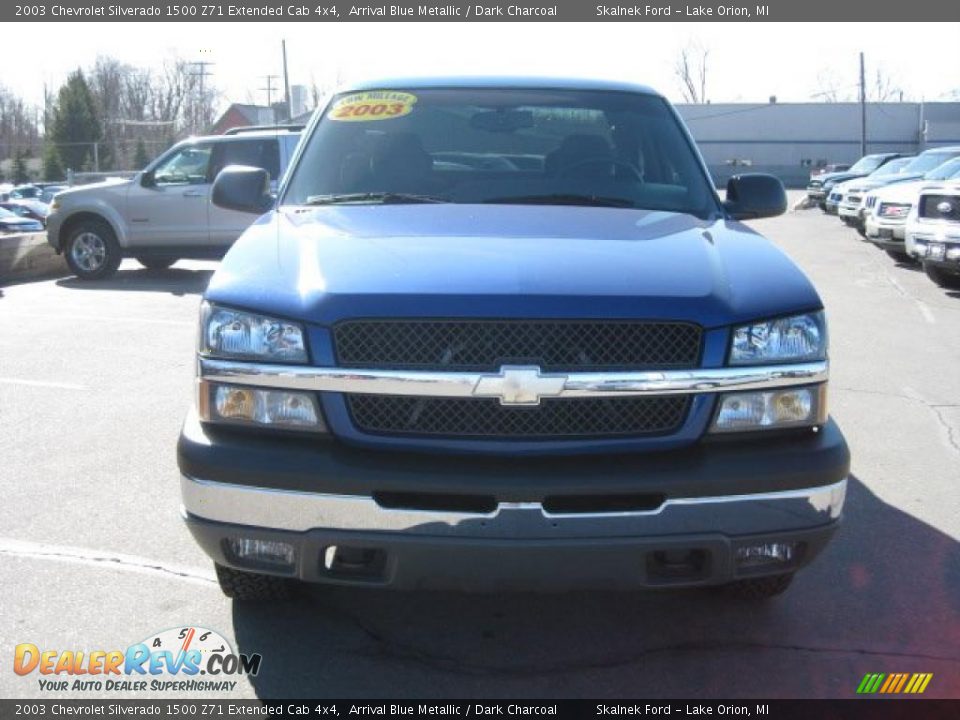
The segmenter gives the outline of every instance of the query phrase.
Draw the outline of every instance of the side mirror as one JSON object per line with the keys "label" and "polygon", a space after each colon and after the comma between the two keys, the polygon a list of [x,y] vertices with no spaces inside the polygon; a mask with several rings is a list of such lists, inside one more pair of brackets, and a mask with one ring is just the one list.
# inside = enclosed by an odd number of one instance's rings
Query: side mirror
{"label": "side mirror", "polygon": [[734,175],[728,181],[724,206],[731,217],[736,220],[756,219],[781,215],[787,210],[787,196],[782,182],[774,176],[760,173]]}
{"label": "side mirror", "polygon": [[269,172],[260,168],[237,165],[231,165],[220,171],[212,186],[212,201],[217,207],[262,215],[273,207],[274,199],[271,194]]}
{"label": "side mirror", "polygon": [[141,174],[140,181],[140,185],[145,188],[150,188],[156,186],[156,182],[154,174],[152,170],[150,171],[145,171]]}

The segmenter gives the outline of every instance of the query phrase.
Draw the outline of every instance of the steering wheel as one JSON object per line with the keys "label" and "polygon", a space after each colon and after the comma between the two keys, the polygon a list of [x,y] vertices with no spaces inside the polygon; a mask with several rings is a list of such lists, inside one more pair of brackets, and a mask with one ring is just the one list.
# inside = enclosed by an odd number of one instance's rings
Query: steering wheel
{"label": "steering wheel", "polygon": [[643,177],[639,170],[633,165],[627,162],[613,158],[602,158],[598,157],[579,161],[564,167],[560,172],[560,176],[565,176],[576,170],[586,167],[600,165],[605,165],[611,168],[622,168],[626,169],[631,177],[639,182],[643,182]]}

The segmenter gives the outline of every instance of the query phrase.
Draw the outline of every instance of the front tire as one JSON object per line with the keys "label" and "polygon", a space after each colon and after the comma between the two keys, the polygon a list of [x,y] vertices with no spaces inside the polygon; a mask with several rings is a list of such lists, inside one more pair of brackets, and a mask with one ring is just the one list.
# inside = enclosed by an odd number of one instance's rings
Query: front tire
{"label": "front tire", "polygon": [[90,281],[107,279],[115,273],[122,259],[122,253],[113,230],[104,220],[84,220],[71,228],[64,247],[65,259],[72,272],[80,279]]}
{"label": "front tire", "polygon": [[215,569],[219,585],[224,595],[235,600],[255,602],[288,600],[292,595],[293,582],[287,578],[241,571],[215,563]]}
{"label": "front tire", "polygon": [[943,288],[952,289],[960,289],[960,274],[951,273],[938,267],[925,262],[923,268],[926,274],[934,283]]}
{"label": "front tire", "polygon": [[179,258],[161,257],[145,257],[137,256],[136,260],[147,269],[153,271],[165,270],[171,267]]}
{"label": "front tire", "polygon": [[724,590],[735,598],[750,601],[766,600],[781,594],[786,591],[792,582],[795,573],[787,573],[783,574],[737,580],[725,586]]}

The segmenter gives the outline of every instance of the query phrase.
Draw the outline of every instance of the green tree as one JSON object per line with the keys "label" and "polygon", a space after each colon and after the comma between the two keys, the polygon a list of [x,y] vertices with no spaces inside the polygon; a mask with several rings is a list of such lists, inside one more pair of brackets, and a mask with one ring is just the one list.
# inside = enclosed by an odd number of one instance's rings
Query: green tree
{"label": "green tree", "polygon": [[138,139],[136,146],[134,160],[134,165],[135,169],[140,170],[146,167],[149,163],[151,159],[148,153],[145,145],[143,139]]}
{"label": "green tree", "polygon": [[56,104],[53,110],[53,120],[50,138],[56,145],[62,164],[68,168],[78,170],[93,162],[93,143],[102,140],[102,127],[96,112],[93,98],[82,71],[78,69],[69,76],[65,84],[60,88]]}
{"label": "green tree", "polygon": [[18,150],[15,155],[13,167],[14,184],[23,184],[29,182],[29,178],[27,169],[26,160],[29,154],[21,150]]}
{"label": "green tree", "polygon": [[54,144],[48,143],[44,151],[43,158],[43,176],[46,181],[59,181],[65,179],[65,174],[57,148]]}

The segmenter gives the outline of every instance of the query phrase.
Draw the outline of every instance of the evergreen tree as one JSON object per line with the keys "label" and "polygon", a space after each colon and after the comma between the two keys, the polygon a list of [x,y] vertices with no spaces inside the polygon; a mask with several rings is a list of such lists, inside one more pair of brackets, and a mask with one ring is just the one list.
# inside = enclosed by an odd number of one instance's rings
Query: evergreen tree
{"label": "evergreen tree", "polygon": [[136,146],[134,160],[134,166],[136,170],[141,170],[147,166],[151,160],[144,143],[142,139],[138,139]]}
{"label": "evergreen tree", "polygon": [[43,160],[43,174],[44,180],[51,181],[59,181],[65,179],[65,173],[56,147],[53,143],[48,143],[44,151]]}
{"label": "evergreen tree", "polygon": [[60,160],[67,168],[77,170],[87,166],[92,166],[93,156],[93,143],[102,139],[102,128],[95,107],[92,95],[82,72],[79,69],[68,77],[67,82],[60,88],[53,114],[53,120],[50,138],[56,145]]}
{"label": "evergreen tree", "polygon": [[26,161],[28,155],[25,151],[18,150],[15,155],[13,167],[14,184],[24,184],[30,181],[27,170]]}

